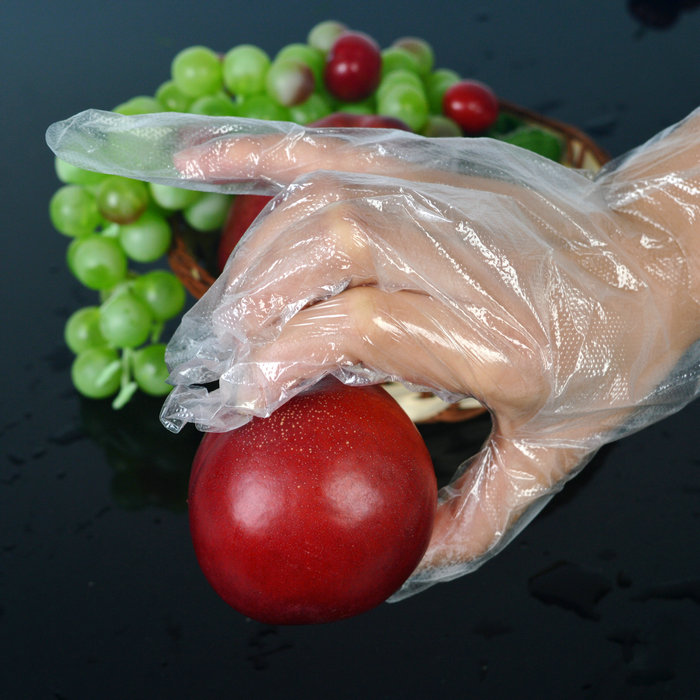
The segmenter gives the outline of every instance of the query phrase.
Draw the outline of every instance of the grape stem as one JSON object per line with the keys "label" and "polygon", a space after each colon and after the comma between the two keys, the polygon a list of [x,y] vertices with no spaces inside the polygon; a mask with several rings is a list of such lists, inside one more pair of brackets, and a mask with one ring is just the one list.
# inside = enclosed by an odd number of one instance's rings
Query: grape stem
{"label": "grape stem", "polygon": [[165,323],[161,321],[156,321],[158,322],[154,322],[150,338],[150,342],[154,344],[158,342],[165,327]]}
{"label": "grape stem", "polygon": [[112,408],[117,410],[125,406],[135,393],[138,387],[131,377],[131,365],[133,352],[131,348],[124,348],[122,352],[121,365],[121,382],[120,389],[112,404]]}
{"label": "grape stem", "polygon": [[105,367],[100,373],[96,380],[96,386],[104,386],[119,370],[121,366],[121,362],[118,360],[116,360]]}
{"label": "grape stem", "polygon": [[112,223],[107,226],[101,231],[101,235],[108,238],[117,238],[119,234],[119,225],[115,223]]}

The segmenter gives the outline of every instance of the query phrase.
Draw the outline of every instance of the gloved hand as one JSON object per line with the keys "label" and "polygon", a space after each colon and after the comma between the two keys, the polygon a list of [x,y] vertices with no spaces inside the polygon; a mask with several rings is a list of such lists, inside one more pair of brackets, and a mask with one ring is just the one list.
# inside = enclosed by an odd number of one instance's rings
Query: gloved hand
{"label": "gloved hand", "polygon": [[[313,130],[291,125],[177,115],[109,116],[88,112],[55,127],[49,141],[60,157],[82,167],[200,189],[277,195],[244,237],[218,281],[184,318],[168,349],[175,388],[164,405],[163,420],[173,429],[190,420],[206,430],[230,430],[256,415],[267,415],[287,399],[329,372],[352,384],[400,381],[453,401],[472,395],[489,408],[494,431],[480,453],[459,467],[452,483],[441,491],[431,544],[418,570],[394,599],[472,570],[499,551],[603,445],[669,415],[694,399],[700,389],[700,231],[700,110],[597,175],[562,167],[522,149],[489,139],[427,139],[402,132],[375,130]],[[209,391],[201,385],[216,380],[219,388]]]}

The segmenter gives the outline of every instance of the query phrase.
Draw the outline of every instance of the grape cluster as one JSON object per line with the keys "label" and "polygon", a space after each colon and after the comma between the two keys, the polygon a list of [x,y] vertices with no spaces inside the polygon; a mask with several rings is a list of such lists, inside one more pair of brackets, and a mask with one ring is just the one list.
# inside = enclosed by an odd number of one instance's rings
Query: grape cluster
{"label": "grape cluster", "polygon": [[[401,38],[383,51],[369,35],[349,29],[337,21],[323,21],[311,29],[306,42],[286,45],[272,59],[262,48],[243,43],[222,54],[204,46],[192,46],[179,52],[172,61],[171,76],[151,95],[138,95],[117,106],[113,111],[127,115],[174,111],[216,116],[235,116],[327,126],[401,127],[428,136],[463,136],[486,134],[508,140],[558,160],[562,148],[547,132],[534,133],[510,115],[499,114],[497,98],[486,84],[463,79],[454,70],[434,67],[434,53],[428,42],[416,37]],[[170,248],[176,221],[196,233],[219,232],[226,221],[233,197],[214,193],[203,193],[87,171],[57,160],[55,169],[62,184],[50,201],[50,218],[57,231],[72,239],[67,252],[68,268],[83,285],[99,293],[100,304],[79,309],[69,319],[65,328],[65,342],[75,354],[71,377],[78,391],[91,398],[115,397],[113,406],[123,406],[138,388],[152,395],[165,395],[169,390],[163,344],[159,342],[165,322],[180,315],[186,300],[184,286],[173,273],[159,269],[138,272],[131,268],[159,262]]]}
{"label": "grape cluster", "polygon": [[[132,115],[166,110],[217,116],[231,116],[295,122],[309,125],[339,114],[372,116],[399,121],[412,131],[429,136],[459,136],[486,135],[508,139],[516,132],[526,132],[533,129],[510,115],[499,113],[497,99],[490,87],[476,80],[463,78],[453,69],[436,67],[434,52],[429,43],[419,37],[402,37],[383,49],[368,35],[348,28],[340,22],[329,20],[313,26],[305,42],[286,45],[273,56],[253,44],[239,44],[223,54],[205,46],[191,46],[180,51],[173,59],[170,78],[158,87],[153,96],[137,96],[119,105],[114,111]],[[542,133],[531,139],[521,134],[517,142],[539,150]],[[550,145],[546,155],[552,156],[555,150]],[[383,126],[382,120],[377,120],[375,126]]]}
{"label": "grape cluster", "polygon": [[179,315],[187,301],[183,283],[172,272],[162,269],[129,269],[137,265],[157,262],[166,254],[172,242],[171,212],[193,205],[198,194],[172,188],[172,192],[134,180],[86,171],[56,160],[58,178],[64,183],[51,198],[49,212],[54,228],[71,239],[66,258],[69,269],[84,286],[98,293],[100,303],[78,309],[68,319],[64,332],[66,344],[75,355],[71,370],[73,383],[80,393],[91,398],[115,397],[113,403],[116,409],[123,406],[138,388],[150,395],[163,396],[171,389],[166,382],[168,371],[164,360],[165,346],[159,342],[165,323]]}

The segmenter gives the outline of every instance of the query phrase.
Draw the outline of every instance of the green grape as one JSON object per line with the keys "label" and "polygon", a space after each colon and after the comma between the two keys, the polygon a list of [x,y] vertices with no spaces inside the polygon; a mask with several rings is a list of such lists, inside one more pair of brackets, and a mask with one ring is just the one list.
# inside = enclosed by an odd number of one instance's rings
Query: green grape
{"label": "green grape", "polygon": [[67,257],[68,266],[79,281],[90,289],[99,290],[109,290],[125,278],[127,271],[127,258],[122,248],[115,239],[97,234],[89,234],[74,241],[69,247]]}
{"label": "green grape", "polygon": [[514,131],[519,128],[525,126],[525,121],[518,116],[505,110],[500,110],[496,120],[489,130],[487,131],[486,135],[492,137],[499,138]]}
{"label": "green grape", "polygon": [[69,163],[58,158],[55,158],[55,170],[58,177],[62,182],[68,184],[89,186],[99,183],[105,176],[104,174],[83,169]]}
{"label": "green grape", "polygon": [[122,291],[115,294],[105,301],[100,308],[100,329],[107,342],[113,346],[120,348],[134,348],[144,343],[148,338],[151,332],[154,320],[146,304],[130,291]]}
{"label": "green grape", "polygon": [[271,65],[266,75],[266,90],[268,95],[279,104],[287,107],[299,104],[307,99],[313,94],[315,86],[315,78],[311,69],[307,64],[295,59],[284,59],[276,59]]}
{"label": "green grape", "polygon": [[188,111],[194,114],[200,114],[210,116],[236,116],[237,113],[236,106],[232,99],[225,93],[218,93],[214,95],[206,95],[196,99],[190,106]]}
{"label": "green grape", "polygon": [[98,347],[106,345],[106,340],[102,334],[99,327],[99,308],[95,306],[88,306],[77,310],[71,315],[66,323],[64,330],[64,338],[67,345],[72,352],[77,354],[91,347]]}
{"label": "green grape", "polygon": [[148,189],[144,182],[114,175],[110,175],[102,180],[98,187],[96,195],[98,208],[103,217],[115,223],[124,224],[134,221],[144,212],[148,204],[149,198]]}
{"label": "green grape", "polygon": [[156,91],[156,98],[163,108],[168,111],[183,112],[187,112],[192,101],[192,98],[188,96],[179,89],[172,79],[161,84]]}
{"label": "green grape", "polygon": [[65,185],[58,189],[51,198],[49,205],[49,216],[54,227],[62,234],[73,237],[81,237],[94,231],[101,221],[100,213],[94,196],[84,187],[77,185]]}
{"label": "green grape", "polygon": [[156,204],[166,210],[173,211],[182,209],[194,203],[197,199],[201,197],[201,192],[165,185],[152,183],[148,185],[152,199]]}
{"label": "green grape", "polygon": [[125,115],[135,115],[162,112],[162,105],[156,98],[148,96],[136,96],[123,103],[120,104],[113,108],[114,112]]}
{"label": "green grape", "polygon": [[292,60],[298,61],[308,66],[313,73],[316,85],[322,85],[325,66],[325,56],[323,52],[316,48],[303,43],[294,43],[284,47],[279,51],[275,57],[275,61]]}
{"label": "green grape", "polygon": [[425,137],[459,137],[463,136],[461,128],[455,121],[448,117],[443,115],[432,114],[430,115],[421,132]]}
{"label": "green grape", "polygon": [[291,120],[300,124],[308,124],[324,117],[331,113],[332,109],[330,105],[326,99],[318,93],[314,93],[306,100],[300,104],[291,106],[289,109]]}
{"label": "green grape", "polygon": [[395,117],[403,121],[415,132],[420,132],[426,123],[429,112],[428,102],[423,91],[410,84],[397,84],[385,91],[378,99],[377,113],[383,116]]}
{"label": "green grape", "polygon": [[330,52],[331,47],[341,34],[347,31],[347,27],[343,23],[333,20],[326,20],[315,25],[310,31],[307,38],[308,44],[324,53]]}
{"label": "green grape", "polygon": [[423,83],[417,73],[403,69],[396,69],[383,77],[376,91],[376,100],[381,101],[386,92],[398,85],[409,85],[414,87],[424,93],[424,88]]}
{"label": "green grape", "polygon": [[258,47],[250,44],[242,44],[231,49],[225,55],[222,68],[224,86],[233,94],[237,96],[247,96],[265,92],[265,78],[271,62],[267,53]]}
{"label": "green grape", "polygon": [[461,80],[459,74],[452,70],[443,68],[430,73],[425,79],[425,89],[428,100],[430,111],[435,114],[441,114],[443,110],[442,105],[444,95],[448,88]]}
{"label": "green grape", "polygon": [[182,311],[186,300],[186,292],[183,284],[174,274],[166,270],[153,270],[137,278],[132,284],[132,292],[147,305],[155,321],[165,321],[175,317]]}
{"label": "green grape", "polygon": [[262,119],[273,121],[286,121],[290,119],[290,115],[289,110],[266,95],[251,95],[253,96],[243,98],[237,105],[238,116],[246,118]]}
{"label": "green grape", "polygon": [[135,261],[143,263],[153,262],[165,254],[169,249],[172,239],[171,227],[167,220],[161,215],[148,209],[135,222],[119,226],[119,242],[127,256]]}
{"label": "green grape", "polygon": [[334,111],[344,113],[366,115],[374,115],[376,112],[376,100],[374,96],[371,96],[363,100],[355,102],[337,102]]}
{"label": "green grape", "polygon": [[563,152],[563,144],[561,139],[553,133],[536,127],[523,126],[500,138],[506,142],[531,151],[557,162],[561,160]]}
{"label": "green grape", "polygon": [[417,75],[420,73],[420,66],[418,60],[414,54],[397,46],[393,46],[382,50],[381,54],[382,60],[381,75],[383,77],[396,70],[402,70],[409,71]]}
{"label": "green grape", "polygon": [[172,386],[166,383],[169,373],[165,360],[165,352],[166,346],[162,344],[152,344],[134,352],[132,356],[132,364],[133,376],[140,389],[147,394],[154,396],[163,396],[170,392]]}
{"label": "green grape", "polygon": [[118,391],[121,381],[121,370],[119,358],[116,350],[108,347],[91,347],[79,353],[72,364],[71,371],[72,382],[77,390],[83,395],[89,398],[98,399],[106,398],[114,394]]}
{"label": "green grape", "polygon": [[181,92],[190,97],[195,98],[208,94],[214,94],[222,89],[222,67],[221,60],[215,52],[205,46],[192,46],[179,52],[173,60],[171,68],[172,78],[175,84]]}
{"label": "green grape", "polygon": [[183,215],[188,224],[197,231],[204,232],[218,230],[223,226],[229,211],[231,203],[231,196],[217,193],[204,193],[197,201],[183,210]]}
{"label": "green grape", "polygon": [[405,37],[396,41],[393,46],[405,50],[414,56],[418,65],[418,72],[422,75],[428,75],[433,68],[434,62],[434,52],[431,45],[423,39],[418,37]]}

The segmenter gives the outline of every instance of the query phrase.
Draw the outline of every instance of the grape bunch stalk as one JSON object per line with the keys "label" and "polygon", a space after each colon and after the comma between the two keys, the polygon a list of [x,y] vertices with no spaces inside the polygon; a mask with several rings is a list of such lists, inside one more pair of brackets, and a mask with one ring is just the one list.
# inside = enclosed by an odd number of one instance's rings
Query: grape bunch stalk
{"label": "grape bunch stalk", "polygon": [[[170,77],[151,95],[137,95],[113,108],[116,113],[131,115],[172,111],[215,116],[235,116],[324,126],[402,128],[431,137],[489,135],[560,160],[562,146],[549,134],[540,131],[501,111],[494,91],[479,81],[461,78],[455,70],[435,67],[433,47],[419,37],[404,37],[382,50],[373,38],[331,19],[313,26],[305,43],[291,43],[272,56],[253,44],[239,44],[222,54],[202,45],[182,49],[172,60]],[[56,159],[56,173],[62,184],[50,200],[49,213],[54,229],[71,239],[67,252],[67,267],[82,285],[97,293],[99,303],[76,310],[65,324],[65,342],[75,355],[71,372],[73,384],[83,396],[98,399],[112,397],[115,409],[124,406],[137,390],[160,397],[170,392],[162,335],[167,322],[179,316],[186,303],[186,290],[176,274],[158,267],[171,247],[175,225],[195,235],[217,237],[227,220],[234,196],[192,191],[84,170]]]}

